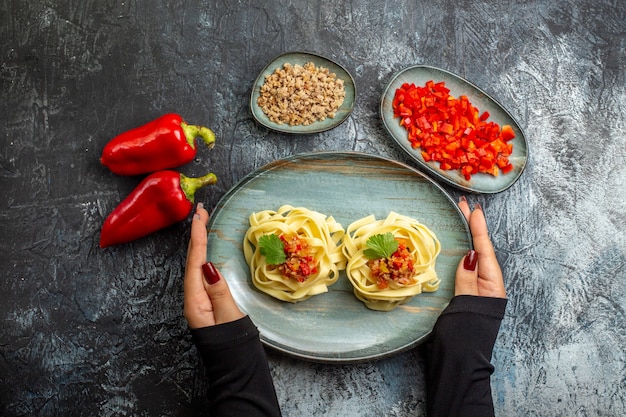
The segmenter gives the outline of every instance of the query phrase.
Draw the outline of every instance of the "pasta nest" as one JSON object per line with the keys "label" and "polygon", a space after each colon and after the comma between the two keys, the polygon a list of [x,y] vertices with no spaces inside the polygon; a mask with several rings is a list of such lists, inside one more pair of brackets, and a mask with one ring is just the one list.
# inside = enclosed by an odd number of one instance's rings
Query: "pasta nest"
{"label": "pasta nest", "polygon": [[[345,269],[347,261],[341,250],[340,242],[345,233],[343,227],[332,217],[301,207],[296,208],[285,204],[276,211],[268,210],[252,213],[249,217],[250,226],[245,235],[243,242],[244,256],[249,266],[253,284],[259,290],[283,301],[298,302],[328,291],[328,287],[336,282],[339,277],[339,271]],[[296,234],[305,241],[314,254],[314,258],[318,263],[317,272],[312,274],[303,282],[285,278],[275,265],[269,265],[260,251],[258,242],[261,237],[268,234]]]}
{"label": "pasta nest", "polygon": [[[414,296],[423,292],[435,292],[439,287],[440,281],[437,276],[435,270],[436,259],[442,247],[435,234],[425,226],[414,219],[391,211],[386,219],[378,220],[372,215],[365,217],[350,224],[346,230],[342,245],[342,252],[348,261],[345,272],[353,287],[355,296],[371,309],[381,311],[389,311],[411,300]],[[404,241],[414,261],[415,272],[414,283],[405,285],[390,280],[388,288],[379,289],[368,265],[368,259],[364,254],[367,240],[372,236],[391,232],[396,239],[400,239]]]}

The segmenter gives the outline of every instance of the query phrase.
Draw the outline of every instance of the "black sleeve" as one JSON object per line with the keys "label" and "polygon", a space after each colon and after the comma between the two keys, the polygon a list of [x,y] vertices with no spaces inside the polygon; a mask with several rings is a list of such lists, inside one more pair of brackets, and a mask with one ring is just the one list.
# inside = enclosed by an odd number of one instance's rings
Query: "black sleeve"
{"label": "black sleeve", "polygon": [[427,416],[432,417],[478,417],[487,417],[494,416],[494,412],[490,381],[494,368],[490,363],[495,342],[507,303],[507,299],[464,295],[454,297],[438,319],[428,342],[424,344],[427,399]]}
{"label": "black sleeve", "polygon": [[280,410],[270,373],[265,352],[259,338],[258,330],[249,317],[245,317],[234,322],[191,330],[194,342],[200,352],[206,369],[210,384],[208,396],[210,405],[210,417],[216,417],[228,416],[233,417],[281,416]]}

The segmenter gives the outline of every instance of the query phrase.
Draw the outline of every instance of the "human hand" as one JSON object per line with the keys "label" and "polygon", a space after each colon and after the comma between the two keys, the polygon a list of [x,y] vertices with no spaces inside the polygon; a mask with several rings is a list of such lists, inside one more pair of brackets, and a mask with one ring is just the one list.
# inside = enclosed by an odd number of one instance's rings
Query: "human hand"
{"label": "human hand", "polygon": [[209,218],[207,210],[203,208],[202,203],[198,203],[197,208],[192,220],[191,233],[188,249],[184,283],[184,315],[189,324],[190,328],[195,329],[230,322],[245,317],[237,306],[226,282],[220,273],[211,262],[206,262],[207,240],[207,232],[206,228]]}
{"label": "human hand", "polygon": [[455,286],[455,295],[471,295],[487,297],[507,298],[501,269],[496,257],[493,246],[488,234],[487,225],[483,210],[477,203],[472,211],[463,196],[459,203],[459,207],[469,224],[475,250],[470,250],[466,256],[462,259],[457,268]]}

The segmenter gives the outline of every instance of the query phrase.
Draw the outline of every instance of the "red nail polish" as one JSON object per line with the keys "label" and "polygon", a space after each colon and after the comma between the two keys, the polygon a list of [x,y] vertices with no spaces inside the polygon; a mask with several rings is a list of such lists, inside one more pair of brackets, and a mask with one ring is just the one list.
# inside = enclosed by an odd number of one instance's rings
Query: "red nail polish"
{"label": "red nail polish", "polygon": [[202,265],[203,274],[207,282],[211,285],[215,284],[216,283],[220,280],[220,276],[217,270],[211,261],[206,263]]}
{"label": "red nail polish", "polygon": [[478,259],[477,254],[475,250],[469,250],[466,255],[463,265],[465,270],[471,271],[475,271]]}

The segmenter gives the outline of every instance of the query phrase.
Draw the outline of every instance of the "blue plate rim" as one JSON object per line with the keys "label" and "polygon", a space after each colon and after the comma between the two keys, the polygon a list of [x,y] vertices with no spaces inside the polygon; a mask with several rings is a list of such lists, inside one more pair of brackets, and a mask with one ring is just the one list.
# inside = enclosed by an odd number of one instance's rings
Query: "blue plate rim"
{"label": "blue plate rim", "polygon": [[[278,169],[282,166],[299,159],[332,157],[346,155],[356,158],[369,158],[381,161],[409,171],[418,175],[438,190],[449,202],[455,209],[462,222],[468,241],[469,249],[474,249],[469,225],[460,209],[448,191],[430,177],[414,167],[399,161],[383,156],[357,151],[313,151],[292,155],[269,162],[254,170],[243,177],[226,192],[212,209],[207,229],[209,233],[214,227],[214,222],[217,217],[213,214],[223,209],[239,190],[262,173]],[[322,356],[295,350],[267,338],[261,332],[260,339],[264,345],[276,351],[281,352],[291,357],[316,363],[339,364],[353,364],[369,362],[393,356],[411,349],[423,343],[433,331],[430,331],[406,344],[388,350],[383,353],[374,353],[351,357],[344,357]]]}

